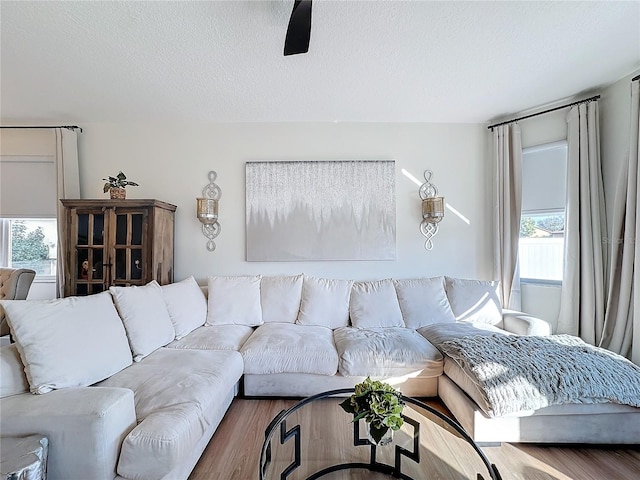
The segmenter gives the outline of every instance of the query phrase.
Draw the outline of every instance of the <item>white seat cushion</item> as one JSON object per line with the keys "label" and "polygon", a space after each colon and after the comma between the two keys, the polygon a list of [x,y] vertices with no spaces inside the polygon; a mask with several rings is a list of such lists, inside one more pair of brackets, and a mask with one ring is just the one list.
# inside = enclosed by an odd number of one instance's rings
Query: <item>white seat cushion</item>
{"label": "white seat cushion", "polygon": [[498,294],[499,282],[476,280],[461,279],[445,277],[446,287],[446,292],[456,321],[483,323],[487,323],[493,325],[499,324],[502,320],[502,308]]}
{"label": "white seat cushion", "polygon": [[[159,479],[189,457],[212,421],[212,416],[242,375],[242,359],[239,353],[231,351],[216,351],[182,350],[161,348],[144,359],[101,383],[100,386],[129,388],[134,391],[136,416],[139,424],[124,440],[117,470],[122,477],[134,479]],[[172,375],[166,375],[169,369]]]}
{"label": "white seat cushion", "polygon": [[367,282],[354,282],[351,292],[349,311],[352,326],[360,328],[379,327],[405,327],[394,285],[391,279]]}
{"label": "white seat cushion", "polygon": [[123,325],[116,311],[109,293],[105,292],[85,297],[70,297],[54,300],[20,301],[16,300],[2,301],[30,386],[31,393],[43,394],[55,389],[71,387],[87,386],[104,379],[130,365],[132,361],[131,353]]}
{"label": "white seat cushion", "polygon": [[206,324],[211,325],[231,324],[236,325],[257,326],[263,324],[260,300],[260,286],[261,276],[250,276],[208,277],[208,310]]}
{"label": "white seat cushion", "polygon": [[338,362],[338,357],[333,340],[333,332],[327,328],[283,323],[284,324],[268,323],[257,328],[240,350],[244,360],[246,374],[301,373],[311,373],[327,375],[333,375],[337,372]]}
{"label": "white seat cushion", "polygon": [[262,277],[260,287],[260,292],[263,323],[295,323],[297,319],[300,307],[303,281],[303,275],[298,275],[294,276],[284,276]]}
{"label": "white seat cushion", "polygon": [[301,303],[297,323],[301,325],[310,325],[323,326],[331,329],[349,325],[349,302],[351,289],[353,282],[349,280],[338,280],[304,276]]}
{"label": "white seat cushion", "polygon": [[182,339],[170,343],[165,347],[180,349],[215,350],[233,350],[238,351],[250,336],[253,332],[254,328],[244,325],[215,325],[211,326],[205,326],[198,328]]}
{"label": "white seat cushion", "polygon": [[154,280],[143,286],[118,287],[114,286],[109,288],[125,328],[133,356],[134,361],[139,361],[150,353],[175,339],[175,332],[164,299],[161,286]]}
{"label": "white seat cushion", "polygon": [[387,328],[361,329],[349,327],[334,329],[334,338],[339,357],[339,372],[344,376],[393,376],[410,375],[428,377],[441,376],[443,369],[443,356],[438,350],[414,330],[405,328]]}
{"label": "white seat cushion", "polygon": [[439,277],[395,280],[394,283],[405,326],[409,328],[417,329],[428,324],[444,322],[454,322],[455,318],[450,306],[445,289],[444,277]]}
{"label": "white seat cushion", "polygon": [[177,341],[205,323],[207,314],[207,301],[202,291],[192,275],[185,280],[171,284],[162,286],[163,295],[168,312],[175,331],[175,338]]}

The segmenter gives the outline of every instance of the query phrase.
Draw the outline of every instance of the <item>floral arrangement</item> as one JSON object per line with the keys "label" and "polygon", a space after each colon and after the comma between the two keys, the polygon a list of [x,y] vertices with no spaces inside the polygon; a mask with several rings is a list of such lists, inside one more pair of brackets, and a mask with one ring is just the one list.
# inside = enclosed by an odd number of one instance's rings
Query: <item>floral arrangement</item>
{"label": "floral arrangement", "polygon": [[365,381],[356,385],[354,394],[339,405],[348,413],[353,414],[353,423],[363,418],[368,423],[371,437],[378,443],[385,435],[389,429],[398,430],[404,423],[401,415],[404,405],[401,393],[388,384],[377,380],[371,380],[368,376]]}

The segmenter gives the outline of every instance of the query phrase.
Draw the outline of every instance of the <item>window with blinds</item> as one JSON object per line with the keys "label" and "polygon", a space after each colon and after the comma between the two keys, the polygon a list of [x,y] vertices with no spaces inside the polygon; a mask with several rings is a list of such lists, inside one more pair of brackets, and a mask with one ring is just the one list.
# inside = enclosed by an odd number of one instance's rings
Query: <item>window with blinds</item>
{"label": "window with blinds", "polygon": [[563,141],[523,149],[523,177],[522,210],[519,247],[519,258],[520,276],[522,280],[543,283],[554,283],[561,282],[563,273],[567,161],[567,142]]}
{"label": "window with blinds", "polygon": [[51,130],[11,129],[1,129],[0,135],[0,265],[16,268],[30,268],[36,270],[36,280],[54,281],[56,273],[57,243],[57,180],[55,159],[56,149],[55,135]]}

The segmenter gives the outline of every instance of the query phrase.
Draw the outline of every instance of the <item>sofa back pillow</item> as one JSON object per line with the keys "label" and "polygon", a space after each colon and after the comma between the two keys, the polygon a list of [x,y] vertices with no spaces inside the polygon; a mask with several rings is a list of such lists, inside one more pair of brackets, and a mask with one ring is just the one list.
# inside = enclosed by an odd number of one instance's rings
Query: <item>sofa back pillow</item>
{"label": "sofa back pillow", "polygon": [[342,280],[328,279],[309,276],[304,276],[301,303],[297,323],[301,325],[315,325],[333,329],[349,325],[349,301],[353,280]]}
{"label": "sofa back pillow", "polygon": [[24,366],[21,360],[16,344],[11,344],[0,348],[0,398],[19,394],[29,392],[29,383],[24,371]]}
{"label": "sofa back pillow", "polygon": [[474,280],[446,277],[446,292],[454,315],[457,321],[485,323],[496,325],[502,322],[502,308],[498,294],[499,282],[493,281]]}
{"label": "sofa back pillow", "polygon": [[355,282],[352,287],[350,298],[349,310],[352,327],[363,328],[386,327],[405,327],[394,285],[391,279],[384,280],[365,282]]}
{"label": "sofa back pillow", "polygon": [[83,297],[70,297],[54,300],[15,301],[2,301],[16,346],[19,352],[32,393],[41,394],[62,388],[88,386],[111,376],[133,363],[124,328],[108,292]]}
{"label": "sofa back pillow", "polygon": [[260,287],[260,294],[263,323],[295,323],[300,309],[303,280],[303,275],[296,275],[294,276],[280,276],[262,277]]}
{"label": "sofa back pillow", "polygon": [[444,277],[439,277],[395,280],[394,283],[404,322],[407,328],[417,329],[423,326],[435,323],[448,322],[455,322],[455,318],[445,291]]}
{"label": "sofa back pillow", "polygon": [[208,309],[206,325],[215,325],[230,324],[256,326],[263,324],[260,300],[260,287],[261,275],[253,276],[208,276]]}
{"label": "sofa back pillow", "polygon": [[157,349],[168,344],[175,339],[175,332],[164,300],[162,287],[154,280],[143,286],[110,287],[109,290],[113,297],[117,309],[122,319],[133,355],[133,359],[137,362]]}
{"label": "sofa back pillow", "polygon": [[203,292],[192,275],[185,280],[171,284],[162,286],[162,291],[164,299],[175,333],[175,339],[179,340],[197,328],[205,324],[207,313],[207,302]]}

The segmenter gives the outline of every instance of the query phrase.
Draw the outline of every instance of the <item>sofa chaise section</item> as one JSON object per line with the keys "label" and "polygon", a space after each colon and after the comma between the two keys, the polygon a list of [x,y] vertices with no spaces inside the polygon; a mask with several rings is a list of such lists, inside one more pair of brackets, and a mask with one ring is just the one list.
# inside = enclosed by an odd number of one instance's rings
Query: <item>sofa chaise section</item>
{"label": "sofa chaise section", "polygon": [[162,348],[155,351],[142,361],[125,369],[99,384],[101,386],[128,388],[132,390],[135,398],[135,408],[138,424],[124,440],[117,468],[118,474],[124,478],[135,480],[154,480],[164,478],[181,478],[189,474],[198,459],[234,397],[243,369],[242,358],[238,352],[230,351],[184,350]]}
{"label": "sofa chaise section", "polygon": [[[582,398],[573,398],[568,402],[535,408],[518,408],[511,412],[499,415],[493,414],[494,405],[490,401],[477,378],[466,369],[470,367],[464,358],[444,353],[444,374],[438,379],[438,396],[473,439],[483,445],[499,444],[505,442],[600,444],[637,444],[640,440],[640,408],[606,401],[602,397],[591,398],[585,394],[588,390],[586,384]],[[485,324],[454,324],[450,325],[435,325],[419,329],[420,333],[436,345],[444,344],[442,348],[451,349],[450,341],[470,339],[478,335],[492,339],[484,341],[493,343],[493,335],[510,335],[514,333]],[[490,354],[481,356],[495,373],[515,380],[504,386],[504,393],[509,392],[519,384],[546,392],[534,383],[529,383],[528,377],[517,369],[505,367],[510,363],[500,361],[500,349],[495,348],[495,359]],[[516,315],[518,323],[507,322],[519,333],[542,328],[538,320],[526,315]],[[549,372],[554,372],[555,355],[540,352],[541,359],[549,355]],[[544,339],[535,337],[529,337],[535,346]],[[627,386],[629,395],[638,390],[636,381],[635,387]],[[514,344],[528,339],[516,336],[512,337]],[[562,336],[547,337],[553,343],[562,340]],[[575,368],[570,368],[566,374],[576,374]],[[533,402],[537,395],[527,398],[526,402]],[[517,365],[524,365],[517,354]],[[552,399],[551,391],[543,395]],[[566,378],[557,385],[567,383]],[[607,358],[617,356],[608,353]],[[535,373],[534,378],[542,377]],[[585,346],[587,350],[595,347]],[[620,358],[623,363],[631,364]]]}

